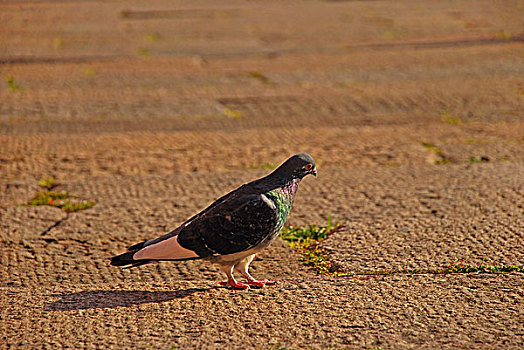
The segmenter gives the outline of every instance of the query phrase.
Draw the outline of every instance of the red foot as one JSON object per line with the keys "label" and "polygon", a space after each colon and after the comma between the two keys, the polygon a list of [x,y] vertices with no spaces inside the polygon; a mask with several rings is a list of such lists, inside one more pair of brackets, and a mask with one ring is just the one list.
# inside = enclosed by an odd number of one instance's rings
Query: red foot
{"label": "red foot", "polygon": [[219,282],[219,285],[224,286],[230,286],[234,289],[248,289],[249,287],[249,285],[244,283],[232,280],[227,281]]}
{"label": "red foot", "polygon": [[265,285],[273,285],[277,283],[274,281],[270,281],[266,279],[264,280],[258,280],[248,281],[248,285],[251,286],[261,288]]}
{"label": "red foot", "polygon": [[258,288],[262,288],[265,284],[265,282],[264,281],[260,281],[254,280],[256,281],[251,281],[247,282],[249,286]]}

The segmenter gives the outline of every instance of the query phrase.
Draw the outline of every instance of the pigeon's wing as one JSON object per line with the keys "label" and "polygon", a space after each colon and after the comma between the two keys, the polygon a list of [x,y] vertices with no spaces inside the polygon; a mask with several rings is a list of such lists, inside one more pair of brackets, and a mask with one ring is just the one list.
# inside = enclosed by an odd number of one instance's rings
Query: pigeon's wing
{"label": "pigeon's wing", "polygon": [[186,225],[182,225],[178,233],[177,241],[183,248],[193,251],[202,257],[231,254],[247,250],[259,244],[274,231],[277,225],[278,218],[275,206],[264,194],[247,194],[245,195],[233,196],[222,202],[210,208],[200,215],[196,217]]}
{"label": "pigeon's wing", "polygon": [[139,243],[128,248],[128,252],[112,258],[111,264],[117,266],[138,266],[154,260],[188,260],[235,253],[249,249],[260,243],[276,228],[277,216],[274,203],[262,194],[248,194],[244,191],[231,193],[219,199],[203,211],[195,215],[173,231],[155,239]]}

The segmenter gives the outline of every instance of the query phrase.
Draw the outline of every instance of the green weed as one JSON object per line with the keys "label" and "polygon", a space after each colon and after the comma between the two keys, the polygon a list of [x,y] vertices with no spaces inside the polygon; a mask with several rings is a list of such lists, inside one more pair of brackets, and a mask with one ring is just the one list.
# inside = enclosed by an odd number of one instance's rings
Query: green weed
{"label": "green weed", "polygon": [[297,84],[302,88],[307,89],[311,89],[315,87],[315,83],[310,81],[301,81]]}
{"label": "green weed", "polygon": [[431,143],[425,142],[421,142],[421,145],[427,149],[429,151],[438,155],[440,155],[442,154],[441,150]]}
{"label": "green weed", "polygon": [[251,77],[258,80],[264,84],[269,85],[274,85],[274,82],[267,77],[261,73],[257,71],[250,71],[249,74]]}
{"label": "green weed", "polygon": [[61,192],[52,191],[48,190],[48,191],[41,192],[35,195],[29,202],[22,204],[24,206],[42,206],[44,205],[56,207],[61,209],[68,213],[70,213],[88,209],[94,206],[97,202],[91,201],[79,200],[77,197],[65,191]]}
{"label": "green weed", "polygon": [[144,58],[149,58],[151,55],[149,51],[147,49],[143,48],[138,48],[137,51],[138,55]]}
{"label": "green weed", "polygon": [[484,140],[468,138],[469,139],[465,139],[464,142],[466,142],[466,143],[475,145],[477,144],[481,145],[479,144],[486,144],[486,141]]}
{"label": "green weed", "polygon": [[383,38],[387,40],[391,40],[398,39],[402,37],[404,33],[404,31],[400,29],[390,29],[392,30],[388,30],[384,31],[383,36]]}
{"label": "green weed", "polygon": [[324,239],[332,232],[343,225],[339,223],[332,224],[330,216],[325,226],[315,224],[304,227],[295,227],[291,226],[282,228],[281,237],[285,240],[289,242],[302,242],[310,240],[316,241],[320,241]]}
{"label": "green weed", "polygon": [[500,39],[508,41],[510,41],[512,40],[512,36],[508,31],[504,30],[499,30],[498,32],[497,30],[496,36]]}
{"label": "green weed", "polygon": [[401,274],[405,275],[422,274],[448,274],[471,273],[485,273],[496,274],[514,272],[524,273],[524,265],[512,265],[490,266],[486,266],[482,263],[479,265],[473,265],[465,264],[467,265],[455,264],[443,268],[431,269],[402,269],[386,270],[372,271],[352,272],[345,275],[390,275]]}
{"label": "green weed", "polygon": [[58,37],[57,37],[53,40],[53,44],[55,48],[55,49],[59,49],[63,47],[64,45],[64,40],[62,38]]}
{"label": "green weed", "polygon": [[351,80],[345,80],[341,81],[338,81],[333,84],[336,86],[342,88],[351,88],[356,86],[357,84],[355,81]]}
{"label": "green weed", "polygon": [[39,180],[38,181],[38,185],[43,188],[45,188],[49,190],[55,187],[56,187],[56,180],[52,177],[50,177],[45,179],[43,178]]}
{"label": "green weed", "polygon": [[513,272],[524,273],[524,265],[514,265],[486,266],[483,261],[480,265],[459,264],[457,263],[442,268],[428,269],[397,269],[387,270],[365,271],[343,272],[341,268],[329,260],[327,251],[319,246],[319,243],[333,233],[342,229],[345,226],[339,222],[332,224],[330,216],[326,225],[310,225],[306,227],[283,227],[281,234],[281,238],[289,243],[290,247],[302,255],[301,260],[306,267],[314,270],[323,276],[340,277],[364,275],[392,275],[399,274],[403,275],[426,274],[447,274],[470,273],[485,273],[496,274]]}
{"label": "green weed", "polygon": [[7,74],[5,80],[8,86],[8,88],[10,92],[21,92],[25,90],[25,88],[19,85],[18,84],[14,79],[14,78],[11,74]]}
{"label": "green weed", "polygon": [[91,208],[92,207],[96,204],[94,201],[83,201],[76,203],[74,203],[70,201],[66,201],[59,207],[63,210],[69,213],[80,211]]}
{"label": "green weed", "polygon": [[151,33],[144,36],[144,41],[150,43],[156,42],[160,40],[161,38],[159,34],[155,33]]}
{"label": "green weed", "polygon": [[91,208],[97,203],[93,201],[82,200],[75,196],[65,191],[59,192],[51,190],[57,186],[56,180],[53,177],[38,179],[38,185],[46,190],[35,195],[29,202],[21,204],[23,206],[51,206],[59,208],[68,213],[75,212]]}
{"label": "green weed", "polygon": [[421,142],[421,145],[426,148],[429,152],[431,152],[435,154],[440,158],[435,161],[435,164],[441,165],[444,164],[448,164],[452,163],[451,159],[444,155],[440,149],[433,144],[431,143],[425,142]]}
{"label": "green weed", "polygon": [[89,67],[84,71],[84,75],[88,77],[94,76],[96,73],[95,69],[91,67]]}
{"label": "green weed", "polygon": [[451,115],[449,111],[445,110],[440,112],[440,116],[442,121],[446,122],[447,124],[454,125],[459,125],[463,124],[463,122],[461,118]]}
{"label": "green weed", "polygon": [[384,166],[391,167],[399,167],[401,166],[400,163],[396,162],[387,162],[383,164]]}
{"label": "green weed", "polygon": [[242,118],[242,112],[238,110],[228,109],[230,108],[225,108],[224,111],[224,115],[230,118],[238,118],[236,119]]}
{"label": "green weed", "polygon": [[490,158],[485,156],[480,156],[482,157],[471,157],[469,158],[469,162],[472,163],[489,162],[490,160]]}
{"label": "green weed", "polygon": [[371,23],[377,26],[379,26],[391,28],[395,27],[395,22],[393,19],[378,15],[367,15],[362,18],[366,21],[366,22]]}
{"label": "green weed", "polygon": [[325,276],[341,276],[346,275],[341,272],[340,268],[331,262],[328,257],[327,251],[318,245],[323,240],[330,234],[340,230],[345,226],[341,223],[332,224],[330,216],[326,225],[310,225],[306,227],[284,227],[281,233],[282,239],[288,242],[291,247],[302,255],[301,260],[306,267],[312,269]]}

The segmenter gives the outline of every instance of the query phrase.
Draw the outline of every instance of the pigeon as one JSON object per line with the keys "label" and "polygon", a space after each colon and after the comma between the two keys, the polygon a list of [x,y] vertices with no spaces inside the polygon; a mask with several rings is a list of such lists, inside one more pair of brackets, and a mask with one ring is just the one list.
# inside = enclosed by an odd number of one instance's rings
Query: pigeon
{"label": "pigeon", "polygon": [[[309,154],[301,153],[292,156],[269,175],[245,184],[218,199],[201,212],[190,218],[177,228],[158,238],[142,242],[129,247],[127,252],[113,257],[110,264],[114,266],[135,267],[155,261],[180,261],[202,259],[218,264],[227,277],[227,281],[219,284],[236,289],[258,288],[276,283],[273,281],[256,279],[249,274],[249,266],[256,254],[269,245],[279,234],[290,213],[300,181],[308,174],[317,175],[314,159]],[[233,275],[234,269],[246,279],[247,283],[237,281]]]}

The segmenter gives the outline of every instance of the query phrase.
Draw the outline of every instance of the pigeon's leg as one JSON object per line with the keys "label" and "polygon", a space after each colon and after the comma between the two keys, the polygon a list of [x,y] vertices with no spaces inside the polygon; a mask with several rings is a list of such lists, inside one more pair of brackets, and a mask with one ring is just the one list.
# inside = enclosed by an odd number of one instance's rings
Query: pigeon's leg
{"label": "pigeon's leg", "polygon": [[249,274],[248,270],[250,264],[253,260],[255,258],[255,254],[253,254],[241,260],[235,267],[236,270],[241,273],[244,278],[246,278],[248,285],[256,287],[262,287],[267,284],[268,285],[273,285],[277,282],[273,281],[270,281],[266,279],[264,280],[257,280]]}
{"label": "pigeon's leg", "polygon": [[224,282],[219,282],[219,284],[224,286],[228,285],[232,287],[234,289],[248,289],[250,285],[240,282],[236,281],[233,275],[233,269],[234,265],[220,265],[221,268],[227,276],[228,280]]}

